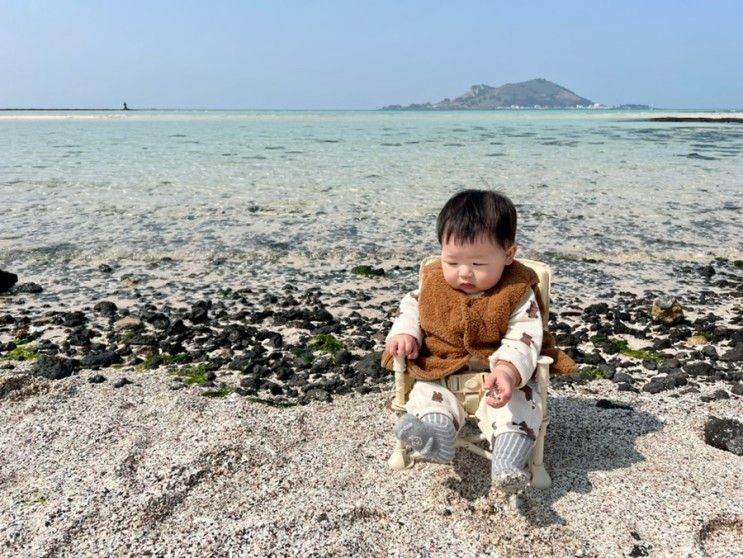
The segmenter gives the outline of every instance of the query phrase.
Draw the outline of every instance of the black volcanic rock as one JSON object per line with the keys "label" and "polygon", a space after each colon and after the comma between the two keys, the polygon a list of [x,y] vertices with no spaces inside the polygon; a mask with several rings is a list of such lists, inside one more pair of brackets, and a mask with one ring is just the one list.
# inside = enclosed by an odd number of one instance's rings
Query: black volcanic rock
{"label": "black volcanic rock", "polygon": [[93,308],[94,311],[105,316],[114,316],[118,309],[115,303],[110,301],[104,300],[95,304]]}
{"label": "black volcanic rock", "polygon": [[119,355],[112,351],[103,351],[105,352],[92,353],[84,357],[81,362],[81,366],[84,368],[103,367],[111,366],[113,364],[119,363],[122,361]]}
{"label": "black volcanic rock", "polygon": [[30,372],[30,375],[42,377],[53,380],[58,380],[72,375],[79,367],[78,361],[61,357],[41,355]]}
{"label": "black volcanic rock", "polygon": [[687,375],[682,372],[675,372],[665,376],[657,376],[652,378],[648,383],[643,386],[642,390],[654,394],[664,391],[670,390],[687,384]]}
{"label": "black volcanic rock", "polygon": [[740,456],[743,455],[743,426],[739,421],[732,419],[722,419],[714,416],[710,416],[705,427],[704,435],[706,443],[716,448],[730,452]]}
{"label": "black volcanic rock", "polygon": [[43,292],[43,288],[36,283],[32,282],[28,282],[20,284],[16,287],[17,292],[21,293],[36,294]]}
{"label": "black volcanic rock", "polygon": [[446,99],[437,103],[414,104],[404,107],[397,105],[389,105],[382,110],[482,110],[517,107],[522,108],[571,108],[592,106],[595,102],[579,96],[567,89],[545,79],[540,78],[523,82],[503,85],[499,87],[494,87],[482,84],[472,86],[470,90],[463,95],[452,100]]}
{"label": "black volcanic rock", "polygon": [[367,354],[358,361],[357,361],[353,367],[359,377],[363,378],[370,377],[382,377],[390,373],[381,366],[381,351],[378,351]]}
{"label": "black volcanic rock", "polygon": [[204,323],[208,321],[208,307],[211,305],[206,301],[199,301],[193,305],[191,310],[188,316],[192,323],[197,324]]}
{"label": "black volcanic rock", "polygon": [[721,356],[720,359],[724,361],[737,362],[743,360],[743,343],[737,343],[736,345]]}
{"label": "black volcanic rock", "polygon": [[0,271],[0,292],[8,291],[15,285],[18,280],[18,276],[13,273],[1,270]]}

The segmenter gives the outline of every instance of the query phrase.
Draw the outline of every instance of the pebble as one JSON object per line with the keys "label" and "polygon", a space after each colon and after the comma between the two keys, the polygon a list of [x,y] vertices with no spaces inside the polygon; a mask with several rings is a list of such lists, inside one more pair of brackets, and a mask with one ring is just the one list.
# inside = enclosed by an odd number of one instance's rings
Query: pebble
{"label": "pebble", "polygon": [[707,402],[725,399],[729,399],[730,395],[724,390],[715,390],[712,394],[700,397],[700,400]]}
{"label": "pebble", "polygon": [[669,358],[664,360],[660,363],[658,367],[658,371],[663,373],[670,372],[681,367],[681,363],[679,359],[675,358]]}
{"label": "pebble", "polygon": [[680,322],[684,317],[683,309],[678,301],[672,297],[658,297],[653,303],[651,310],[651,315],[653,320],[661,322],[667,325],[671,325]]}
{"label": "pebble", "polygon": [[615,383],[626,383],[630,384],[636,380],[630,375],[624,372],[616,372],[612,378]]}
{"label": "pebble", "polygon": [[654,371],[658,369],[658,364],[656,360],[652,359],[645,359],[642,361],[642,365],[645,369],[649,370]]}
{"label": "pebble", "polygon": [[604,302],[588,305],[583,311],[583,316],[600,315],[604,315],[608,313],[609,309],[609,304]]}
{"label": "pebble", "polygon": [[233,370],[244,371],[248,371],[253,365],[253,360],[254,356],[250,355],[238,355],[232,359],[229,365],[229,369]]}
{"label": "pebble", "polygon": [[623,382],[617,384],[617,390],[621,392],[626,391],[632,391],[636,392],[640,390],[638,390],[629,383]]}
{"label": "pebble", "polygon": [[700,335],[696,335],[690,337],[686,339],[686,344],[693,346],[700,346],[707,345],[709,342],[706,337]]}
{"label": "pebble", "polygon": [[32,282],[25,283],[19,284],[16,287],[16,292],[20,293],[37,294],[43,292],[43,288],[36,283]]}
{"label": "pebble", "polygon": [[725,352],[720,358],[720,360],[731,362],[738,362],[743,361],[743,342],[739,342],[731,349]]}
{"label": "pebble", "polygon": [[652,350],[656,351],[660,351],[671,348],[671,341],[667,338],[657,338],[653,340],[652,346]]}
{"label": "pebble", "polygon": [[62,325],[72,328],[82,326],[87,322],[87,318],[84,312],[80,311],[72,311],[74,312],[60,313],[61,321]]}
{"label": "pebble", "polygon": [[599,352],[595,352],[591,353],[588,353],[583,356],[582,362],[589,365],[597,365],[606,362]]}
{"label": "pebble", "polygon": [[93,310],[98,313],[107,316],[111,316],[115,315],[118,309],[116,304],[110,301],[105,300],[99,302],[94,305]]}
{"label": "pebble", "polygon": [[602,372],[602,373],[606,379],[612,380],[616,373],[616,366],[611,364],[606,363],[602,363],[597,365],[597,369]]}
{"label": "pebble", "polygon": [[84,357],[81,361],[81,365],[83,368],[102,367],[106,367],[122,362],[121,358],[115,351],[103,351],[105,352],[92,353]]}
{"label": "pebble", "polygon": [[695,362],[690,362],[684,365],[683,370],[688,374],[692,376],[706,376],[711,375],[714,371],[714,367],[710,363],[702,361],[693,361]]}
{"label": "pebble", "polygon": [[191,311],[188,316],[188,318],[192,323],[197,324],[202,324],[208,322],[208,309],[209,303],[205,301],[199,301],[192,307]]}
{"label": "pebble", "polygon": [[642,388],[643,391],[651,393],[657,393],[679,387],[687,384],[687,376],[682,372],[676,371],[664,376],[655,376],[646,384]]}
{"label": "pebble", "polygon": [[352,362],[353,356],[351,352],[346,350],[339,350],[335,355],[335,363],[340,365],[341,364],[348,364]]}
{"label": "pebble", "polygon": [[331,395],[325,389],[313,388],[306,391],[305,394],[311,399],[319,401],[328,403],[328,402],[332,401]]}
{"label": "pebble", "polygon": [[128,316],[115,322],[113,326],[114,331],[135,330],[143,328],[143,322],[139,318]]}

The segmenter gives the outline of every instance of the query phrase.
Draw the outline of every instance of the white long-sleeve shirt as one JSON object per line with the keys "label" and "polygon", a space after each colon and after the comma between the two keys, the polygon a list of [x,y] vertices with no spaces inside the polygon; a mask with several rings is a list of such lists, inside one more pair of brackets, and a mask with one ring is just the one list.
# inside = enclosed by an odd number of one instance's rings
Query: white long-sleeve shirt
{"label": "white long-sleeve shirt", "polygon": [[[529,382],[536,368],[541,349],[543,338],[543,328],[542,319],[534,292],[530,289],[511,314],[507,331],[501,341],[501,345],[489,358],[491,370],[497,361],[506,361],[514,365],[520,374],[521,380],[517,388],[521,388]],[[415,337],[420,348],[423,341],[423,334],[420,324],[418,305],[418,297],[419,291],[415,290],[405,295],[400,304],[398,317],[394,321],[392,327],[388,335],[387,340],[398,334],[407,334]]]}

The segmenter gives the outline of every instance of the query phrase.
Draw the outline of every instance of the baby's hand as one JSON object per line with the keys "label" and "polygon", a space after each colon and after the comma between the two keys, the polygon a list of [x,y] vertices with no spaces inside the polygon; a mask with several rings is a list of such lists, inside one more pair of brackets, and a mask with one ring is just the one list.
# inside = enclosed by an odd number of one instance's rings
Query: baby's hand
{"label": "baby's hand", "polygon": [[386,351],[393,356],[403,356],[411,360],[417,358],[418,354],[418,343],[416,338],[407,334],[399,334],[392,337],[386,344]]}
{"label": "baby's hand", "polygon": [[510,401],[516,381],[513,373],[508,366],[499,365],[484,379],[483,387],[486,392],[486,404],[492,407],[497,408],[503,407]]}

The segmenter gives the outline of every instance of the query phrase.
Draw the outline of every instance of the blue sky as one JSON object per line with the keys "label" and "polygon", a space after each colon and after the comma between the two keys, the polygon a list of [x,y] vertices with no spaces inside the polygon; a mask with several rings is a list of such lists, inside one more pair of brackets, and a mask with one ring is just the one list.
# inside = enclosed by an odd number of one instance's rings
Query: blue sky
{"label": "blue sky", "polygon": [[119,1],[3,0],[0,4],[0,107],[118,107],[124,99],[133,107],[200,108],[375,109],[387,104],[434,101],[463,94],[473,83],[496,85],[543,77],[603,104],[644,103],[670,108],[743,108],[743,1],[657,1],[459,1],[242,1]]}

